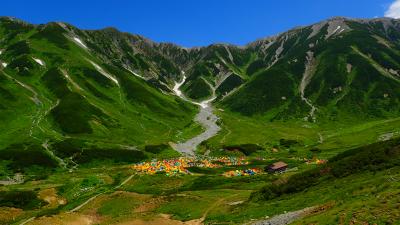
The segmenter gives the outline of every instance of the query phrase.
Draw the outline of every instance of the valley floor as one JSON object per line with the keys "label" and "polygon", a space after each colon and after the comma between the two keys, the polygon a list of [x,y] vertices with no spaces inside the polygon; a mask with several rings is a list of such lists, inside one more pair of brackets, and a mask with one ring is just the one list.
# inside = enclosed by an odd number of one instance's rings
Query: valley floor
{"label": "valley floor", "polygon": [[[2,207],[0,211],[0,224],[50,224],[188,224],[268,224],[267,221],[280,221],[293,211],[302,210],[307,207],[314,208],[296,216],[295,224],[364,224],[368,222],[378,224],[397,224],[400,213],[398,209],[400,201],[400,167],[395,167],[376,172],[364,172],[335,180],[326,180],[315,186],[293,195],[287,195],[265,202],[248,201],[251,193],[270,183],[280,182],[295,174],[315,167],[315,164],[298,163],[298,170],[280,174],[261,174],[253,176],[226,177],[221,175],[227,171],[248,168],[262,168],[270,163],[273,159],[250,159],[250,164],[239,166],[225,166],[218,168],[197,168],[195,173],[189,175],[167,176],[163,174],[138,174],[128,165],[115,166],[107,165],[81,169],[68,173],[62,171],[54,173],[44,180],[28,181],[23,184],[0,187],[0,191],[13,191],[34,190],[38,197],[44,204],[39,208],[27,208],[23,210],[12,207]],[[277,219],[270,220],[276,215],[282,215]]]}

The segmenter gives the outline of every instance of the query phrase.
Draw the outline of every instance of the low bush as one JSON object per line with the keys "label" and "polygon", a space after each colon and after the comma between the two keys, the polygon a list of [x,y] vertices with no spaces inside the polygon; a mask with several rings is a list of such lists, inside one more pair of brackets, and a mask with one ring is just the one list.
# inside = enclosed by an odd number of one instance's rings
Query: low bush
{"label": "low bush", "polygon": [[14,170],[18,170],[25,171],[28,167],[37,166],[49,168],[57,167],[57,163],[52,157],[52,156],[45,152],[41,146],[33,144],[26,143],[24,144],[15,144],[8,147],[0,151],[0,160],[10,160],[9,167]]}
{"label": "low bush", "polygon": [[247,156],[260,150],[262,150],[264,149],[260,146],[256,144],[241,144],[243,145],[239,145],[225,146],[224,148],[225,150],[232,151],[237,150],[241,152]]}
{"label": "low bush", "polygon": [[58,155],[63,158],[72,157],[76,163],[89,163],[95,161],[110,160],[114,162],[127,162],[129,163],[134,162],[138,162],[147,158],[143,151],[115,148],[98,148],[91,146],[89,146],[83,141],[75,139],[66,139],[66,140],[53,144],[52,147],[56,153]]}
{"label": "low bush", "polygon": [[293,147],[291,146],[296,146],[302,144],[299,141],[295,140],[284,139],[280,139],[280,146],[282,146],[288,148]]}
{"label": "low bush", "polygon": [[164,150],[168,149],[169,147],[169,145],[165,144],[160,144],[158,145],[149,145],[145,146],[145,151],[148,152],[155,154],[159,154],[160,153]]}
{"label": "low bush", "polygon": [[330,159],[327,164],[318,167],[292,176],[285,183],[279,184],[271,184],[252,194],[251,199],[256,200],[269,200],[280,196],[284,194],[288,194],[302,191],[316,184],[324,179],[340,178],[364,171],[378,171],[400,165],[400,139],[395,139],[389,141],[377,143],[349,150]]}
{"label": "low bush", "polygon": [[12,190],[14,191],[0,191],[0,206],[7,207],[11,207],[20,208],[26,210],[28,210],[38,208],[45,205],[46,203],[39,199],[38,199],[37,195],[38,194],[33,191],[16,191]]}

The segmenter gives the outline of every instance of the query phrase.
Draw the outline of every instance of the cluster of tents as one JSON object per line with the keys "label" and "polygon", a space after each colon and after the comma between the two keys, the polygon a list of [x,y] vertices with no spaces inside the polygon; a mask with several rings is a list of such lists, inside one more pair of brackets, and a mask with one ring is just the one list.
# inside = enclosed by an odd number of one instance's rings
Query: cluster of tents
{"label": "cluster of tents", "polygon": [[304,159],[305,163],[308,164],[316,164],[318,165],[327,163],[327,160],[323,159],[320,159],[315,158],[311,159]]}
{"label": "cluster of tents", "polygon": [[145,174],[153,174],[158,173],[165,172],[167,176],[177,174],[187,174],[191,173],[187,170],[189,161],[184,158],[177,158],[179,159],[164,160],[160,160],[158,161],[154,160],[150,162],[143,162],[136,164],[135,164],[131,167],[137,172]]}
{"label": "cluster of tents", "polygon": [[215,162],[222,164],[226,166],[240,166],[249,164],[248,159],[247,161],[246,157],[214,157],[209,159]]}
{"label": "cluster of tents", "polygon": [[248,163],[244,157],[239,158],[235,157],[204,157],[200,158],[190,157],[181,157],[176,159],[154,160],[147,162],[143,162],[132,165],[132,169],[139,173],[144,174],[148,174],[165,173],[167,176],[183,174],[190,174],[187,168],[195,167],[206,168],[219,168],[223,166],[238,166],[247,165]]}
{"label": "cluster of tents", "polygon": [[244,176],[250,176],[257,175],[263,173],[263,170],[258,168],[252,168],[250,169],[240,170],[236,170],[228,171],[223,174],[225,177],[229,177]]}

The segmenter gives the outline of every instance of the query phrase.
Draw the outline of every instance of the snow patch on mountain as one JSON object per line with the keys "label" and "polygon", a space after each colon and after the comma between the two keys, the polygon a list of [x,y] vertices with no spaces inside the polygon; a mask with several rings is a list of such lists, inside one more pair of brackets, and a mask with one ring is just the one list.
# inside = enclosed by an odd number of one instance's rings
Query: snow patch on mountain
{"label": "snow patch on mountain", "polygon": [[338,26],[337,27],[332,33],[333,33],[333,34],[337,32],[341,27],[340,25]]}
{"label": "snow patch on mountain", "polygon": [[315,36],[326,26],[328,26],[327,30],[327,34],[325,35],[325,39],[327,39],[333,36],[333,35],[337,35],[340,34],[345,31],[351,30],[349,26],[347,25],[345,21],[349,19],[339,17],[335,17],[335,18],[312,25],[312,31],[308,38],[309,39]]}
{"label": "snow patch on mountain", "polygon": [[45,66],[45,63],[40,59],[32,57],[32,59],[40,65],[43,66]]}
{"label": "snow patch on mountain", "polygon": [[180,88],[185,82],[187,77],[184,75],[181,82],[175,82],[175,84],[173,88],[174,93],[179,97],[183,97],[182,90],[181,92]]}
{"label": "snow patch on mountain", "polygon": [[327,39],[335,35],[341,34],[343,32],[347,30],[350,30],[350,27],[345,23],[345,19],[343,18],[335,18],[328,21],[328,25],[327,34],[325,35],[325,39]]}
{"label": "snow patch on mountain", "polygon": [[140,78],[146,80],[145,77],[142,76],[138,74],[132,70],[127,67],[124,68],[127,70],[135,76]]}
{"label": "snow patch on mountain", "polygon": [[119,86],[119,82],[118,81],[115,77],[108,73],[102,68],[98,65],[92,61],[90,60],[88,60],[95,68],[97,71],[112,81],[117,85]]}
{"label": "snow patch on mountain", "polygon": [[198,123],[202,125],[205,130],[204,132],[185,142],[181,143],[171,143],[171,146],[177,151],[183,154],[187,155],[194,156],[198,145],[204,141],[214,136],[222,129],[218,126],[217,122],[219,118],[213,113],[213,109],[210,104],[210,103],[216,99],[215,92],[215,88],[208,81],[203,78],[206,83],[213,89],[213,95],[210,99],[200,102],[195,102],[190,100],[185,97],[179,89],[184,83],[186,80],[185,74],[182,70],[183,78],[181,82],[176,82],[173,90],[176,94],[178,96],[182,99],[196,105],[200,105],[200,112],[196,115],[195,120]]}
{"label": "snow patch on mountain", "polygon": [[215,89],[209,82],[204,79],[205,81],[210,87],[213,91],[213,95],[210,99],[202,101],[203,102],[196,102],[189,99],[185,97],[180,89],[180,88],[185,82],[187,78],[184,74],[185,74],[182,70],[183,77],[181,82],[175,82],[175,84],[173,88],[173,92],[179,97],[182,99],[191,103],[199,106],[204,109],[209,107],[209,104],[216,99],[215,93]]}
{"label": "snow patch on mountain", "polygon": [[84,43],[82,40],[77,37],[73,37],[74,42],[77,43],[77,44],[85,49],[89,49],[88,48]]}

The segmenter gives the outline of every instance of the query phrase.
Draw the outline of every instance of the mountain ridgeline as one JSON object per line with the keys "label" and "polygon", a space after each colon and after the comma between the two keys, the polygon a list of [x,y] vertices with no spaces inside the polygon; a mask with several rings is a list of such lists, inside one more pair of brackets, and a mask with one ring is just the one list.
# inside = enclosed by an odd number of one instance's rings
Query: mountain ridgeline
{"label": "mountain ridgeline", "polygon": [[[386,18],[365,20],[334,18],[309,26],[296,28],[273,37],[265,38],[243,46],[220,44],[188,49],[173,44],[153,42],[141,36],[120,32],[113,28],[98,30],[81,30],[65,23],[50,23],[42,25],[33,25],[13,18],[1,17],[0,24],[0,145],[2,159],[9,160],[14,167],[22,168],[36,163],[35,158],[21,159],[23,155],[30,154],[45,161],[41,165],[63,164],[67,159],[85,163],[95,158],[136,161],[145,158],[148,153],[142,151],[147,146],[182,141],[182,130],[191,135],[196,129],[191,121],[198,110],[196,106],[174,95],[173,88],[176,83],[186,79],[181,88],[187,98],[199,101],[215,96],[214,105],[222,110],[247,116],[262,116],[271,121],[304,121],[320,124],[334,122],[352,123],[370,119],[394,118],[400,116],[400,20]],[[28,154],[22,149],[32,149]]]}
{"label": "mountain ridgeline", "polygon": [[214,92],[218,97],[216,103],[219,107],[248,116],[268,114],[271,119],[275,120],[304,118],[310,121],[323,120],[343,120],[356,118],[391,117],[399,112],[399,84],[400,80],[399,47],[400,23],[393,19],[356,20],[341,18],[335,18],[310,26],[297,28],[273,37],[259,40],[242,47],[220,44],[199,48],[186,49],[172,44],[155,43],[141,37],[119,32],[111,28],[99,31],[75,31],[102,61],[119,68],[125,68],[145,78],[148,82],[162,91],[169,92],[175,81],[181,80],[183,76],[188,77],[182,88],[187,97],[197,100],[209,98]]}

